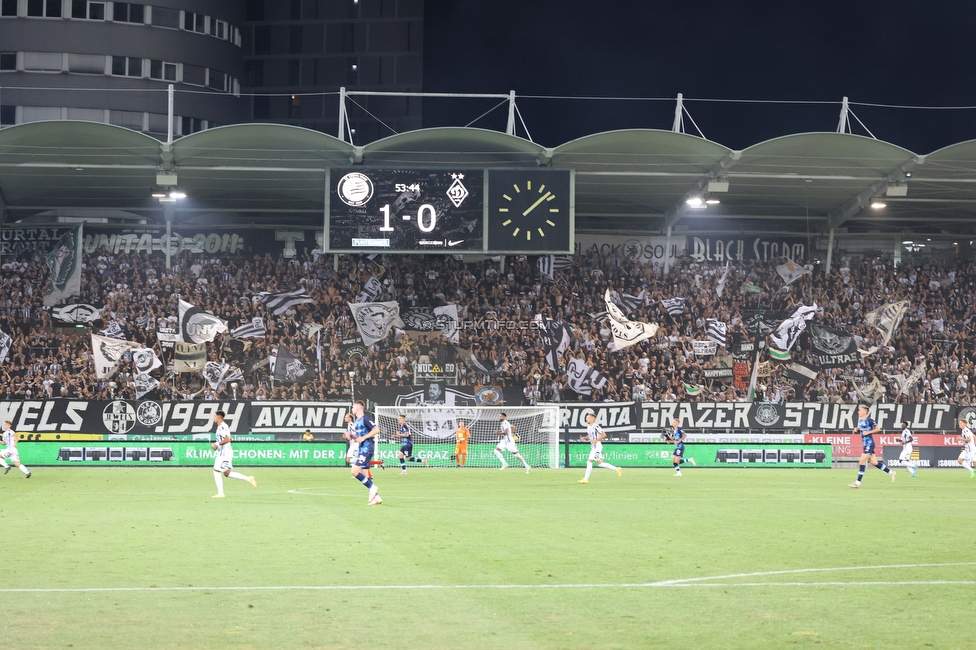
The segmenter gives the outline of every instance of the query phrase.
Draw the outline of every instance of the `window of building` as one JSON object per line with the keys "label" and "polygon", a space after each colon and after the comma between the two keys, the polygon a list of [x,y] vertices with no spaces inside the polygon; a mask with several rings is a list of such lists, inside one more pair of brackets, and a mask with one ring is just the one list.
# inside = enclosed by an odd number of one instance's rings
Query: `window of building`
{"label": "window of building", "polygon": [[112,75],[123,76],[138,77],[142,77],[142,59],[135,57],[112,56]]}
{"label": "window of building", "polygon": [[208,79],[208,86],[216,90],[227,91],[227,80],[228,76],[224,73],[210,68]]}
{"label": "window of building", "polygon": [[270,54],[271,44],[271,35],[270,26],[263,25],[254,27],[254,54],[258,55],[265,54]]}
{"label": "window of building", "polygon": [[260,21],[265,19],[265,4],[264,0],[247,0],[246,5],[246,20],[251,21]]}
{"label": "window of building", "polygon": [[291,100],[289,106],[289,119],[297,119],[301,117],[301,98],[297,95],[292,95]]}
{"label": "window of building", "polygon": [[180,10],[154,6],[152,6],[151,17],[152,24],[156,26],[177,29],[180,27]]}
{"label": "window of building", "polygon": [[150,78],[171,81],[177,81],[177,63],[170,63],[158,60],[152,60],[150,63]]}
{"label": "window of building", "polygon": [[31,17],[62,17],[62,5],[61,0],[28,0],[27,5],[27,15]]}
{"label": "window of building", "polygon": [[296,86],[300,85],[300,59],[290,59],[288,62],[288,86]]}
{"label": "window of building", "polygon": [[290,26],[289,35],[289,54],[301,54],[303,50],[302,48],[303,40],[303,27],[300,25]]}
{"label": "window of building", "polygon": [[145,22],[145,9],[144,5],[133,3],[114,2],[113,7],[113,20],[117,22],[127,22],[141,24]]}
{"label": "window of building", "polygon": [[203,130],[204,126],[204,121],[198,118],[185,117],[181,117],[182,135],[186,135]]}
{"label": "window of building", "polygon": [[98,20],[104,20],[105,16],[106,2],[90,0],[72,0],[72,18]]}
{"label": "window of building", "polygon": [[232,33],[232,38],[230,39],[236,46],[240,47],[241,43],[241,34],[239,28],[235,27],[231,28],[229,27]]}
{"label": "window of building", "polygon": [[263,80],[264,66],[264,60],[250,60],[245,62],[245,85],[249,87],[262,87],[264,84]]}
{"label": "window of building", "polygon": [[62,67],[62,56],[60,53],[34,52],[24,52],[24,69],[30,71],[60,72]]}
{"label": "window of building", "polygon": [[359,62],[357,58],[349,58],[347,61],[347,74],[346,83],[349,85],[357,85],[359,82]]}
{"label": "window of building", "polygon": [[341,45],[341,51],[346,53],[355,51],[355,24],[342,24]]}
{"label": "window of building", "polygon": [[70,73],[85,74],[96,74],[105,75],[106,56],[102,55],[68,54],[68,69]]}
{"label": "window of building", "polygon": [[184,12],[184,17],[183,28],[188,31],[193,31],[199,33],[206,33],[206,15],[189,12]]}
{"label": "window of building", "polygon": [[0,125],[11,125],[15,124],[16,118],[16,106],[10,105],[0,106]]}
{"label": "window of building", "polygon": [[290,0],[290,7],[289,18],[293,20],[300,20],[302,17],[302,0]]}
{"label": "window of building", "polygon": [[17,15],[18,4],[17,0],[2,0],[0,3],[0,16],[7,16],[16,17]]}
{"label": "window of building", "polygon": [[182,79],[183,83],[200,86],[206,86],[206,68],[194,65],[187,64],[183,64],[183,72]]}
{"label": "window of building", "polygon": [[218,20],[212,18],[210,22],[210,35],[223,40],[227,38],[228,31],[226,22]]}
{"label": "window of building", "polygon": [[253,119],[270,119],[270,97],[266,96],[255,96],[253,99]]}
{"label": "window of building", "polygon": [[143,130],[144,112],[111,110],[109,114],[109,121],[111,124],[137,130]]}
{"label": "window of building", "polygon": [[16,52],[0,52],[0,71],[11,71],[16,70]]}

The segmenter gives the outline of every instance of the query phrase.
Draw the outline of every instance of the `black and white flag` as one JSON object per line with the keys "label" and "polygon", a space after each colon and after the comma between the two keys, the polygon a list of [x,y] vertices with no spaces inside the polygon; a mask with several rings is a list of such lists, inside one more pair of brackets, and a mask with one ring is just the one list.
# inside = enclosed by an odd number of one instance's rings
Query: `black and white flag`
{"label": "black and white flag", "polygon": [[666,299],[661,301],[662,305],[671,316],[675,316],[684,313],[685,309],[685,303],[686,299],[683,297],[675,297],[677,298]]}
{"label": "black and white flag", "polygon": [[251,321],[231,331],[232,336],[239,339],[246,338],[266,338],[267,331],[262,317],[253,317]]}
{"label": "black and white flag", "polygon": [[537,315],[536,322],[540,324],[539,330],[547,363],[552,370],[559,372],[562,368],[560,361],[563,355],[569,348],[571,341],[571,332],[568,325],[562,321],[557,321]]}
{"label": "black and white flag", "polygon": [[107,327],[99,332],[101,335],[118,339],[125,339],[125,333],[119,322],[112,320]]}
{"label": "black and white flag", "polygon": [[359,303],[372,302],[381,296],[383,291],[383,287],[380,281],[375,277],[370,277],[363,287],[361,293],[356,297],[355,302]]}
{"label": "black and white flag", "polygon": [[154,350],[150,348],[136,348],[131,353],[132,359],[136,374],[147,374],[162,366],[162,363],[157,356]]}
{"label": "black and white flag", "polygon": [[596,321],[601,324],[609,324],[610,317],[607,311],[602,311],[595,313],[589,313],[590,317]]}
{"label": "black and white flag", "polygon": [[803,362],[796,361],[786,368],[786,376],[798,385],[804,386],[815,380],[819,373],[819,368]]}
{"label": "black and white flag", "polygon": [[243,380],[244,375],[240,369],[229,365],[225,360],[220,362],[207,362],[204,367],[203,374],[208,383],[213,390],[219,390],[223,388],[230,382]]}
{"label": "black and white flag", "polygon": [[655,335],[659,325],[629,320],[612,301],[610,291],[606,290],[604,297],[609,323],[613,337],[615,350],[621,350],[636,344]]}
{"label": "black and white flag", "polygon": [[607,378],[603,375],[589,366],[583,359],[575,358],[568,363],[567,375],[569,387],[576,392],[583,395],[588,395],[592,394],[593,389],[600,389],[606,384]]}
{"label": "black and white flag", "polygon": [[715,319],[706,319],[707,338],[726,348],[727,342],[727,336],[728,324],[722,321]]}
{"label": "black and white flag", "polygon": [[573,267],[572,259],[566,256],[559,256],[549,255],[540,257],[537,262],[537,267],[541,275],[543,275],[553,280],[555,271]]}
{"label": "black and white flag", "polygon": [[727,260],[726,266],[717,284],[716,291],[718,297],[722,299],[730,267],[730,260]]}
{"label": "black and white flag", "polygon": [[53,307],[51,311],[52,318],[68,324],[78,324],[91,322],[101,318],[101,308],[95,305],[84,303],[77,303],[58,307]]}
{"label": "black and white flag", "polygon": [[885,396],[885,388],[877,377],[874,377],[871,382],[860,386],[854,383],[854,390],[860,402],[874,405]]}
{"label": "black and white flag", "polygon": [[394,301],[387,302],[353,303],[347,303],[351,311],[361,337],[367,347],[386,338],[394,326],[402,328],[405,326],[400,317],[398,303]]}
{"label": "black and white flag", "polygon": [[840,367],[859,362],[862,356],[858,350],[853,336],[836,329],[815,323],[810,326],[813,351],[821,367]]}
{"label": "black and white flag", "polygon": [[0,363],[4,362],[8,355],[12,346],[13,340],[9,335],[2,331],[0,331]]}
{"label": "black and white flag", "polygon": [[136,318],[136,323],[141,330],[150,329],[154,324],[154,318],[149,314],[145,314]]}
{"label": "black and white flag", "polygon": [[804,275],[811,273],[811,271],[787,258],[785,263],[775,267],[777,272],[783,279],[785,283],[785,287]]}
{"label": "black and white flag", "polygon": [[140,374],[138,373],[133,376],[133,383],[135,391],[136,399],[141,399],[147,394],[159,387],[159,381],[147,374]]}
{"label": "black and white flag", "polygon": [[138,344],[115,338],[91,334],[91,342],[96,379],[110,379],[117,371],[124,355]]}
{"label": "black and white flag", "polygon": [[286,383],[299,383],[307,381],[314,378],[315,374],[314,368],[304,363],[289,350],[283,346],[279,346],[275,364],[273,377],[275,381]]}
{"label": "black and white flag", "polygon": [[433,308],[437,330],[440,330],[445,338],[454,343],[459,343],[459,323],[457,306],[455,303]]}
{"label": "black and white flag", "polygon": [[866,314],[865,319],[866,324],[878,330],[882,333],[884,344],[887,345],[894,333],[896,331],[908,309],[908,301],[903,300],[893,303],[886,304]]}
{"label": "black and white flag", "polygon": [[769,336],[775,347],[780,350],[787,351],[791,350],[802,332],[805,330],[807,321],[811,320],[817,312],[817,305],[815,304],[809,307],[801,305],[795,310],[793,314],[777,326],[777,327]]}
{"label": "black and white flag", "polygon": [[292,307],[302,304],[314,303],[314,300],[309,296],[304,288],[300,288],[290,292],[261,292],[255,295],[252,300],[258,303],[263,303],[267,309],[271,311],[276,315],[280,315]]}
{"label": "black and white flag", "polygon": [[194,343],[212,342],[217,334],[227,332],[228,328],[227,323],[210,312],[195,306],[181,299],[179,303],[179,330],[183,342]]}
{"label": "black and white flag", "polygon": [[761,311],[758,311],[746,320],[746,329],[748,333],[758,336],[763,336],[776,330],[778,325],[774,320],[770,318]]}
{"label": "black and white flag", "polygon": [[69,230],[64,234],[46,257],[49,273],[48,283],[43,300],[45,306],[53,306],[65,298],[72,296],[79,295],[81,290],[83,225]]}
{"label": "black and white flag", "polygon": [[636,296],[625,293],[618,293],[618,299],[624,310],[628,315],[644,304],[644,300],[647,292],[643,290]]}
{"label": "black and white flag", "polygon": [[189,373],[202,372],[206,364],[206,343],[191,343],[179,341],[174,343],[174,358],[172,367],[174,372],[181,373]]}

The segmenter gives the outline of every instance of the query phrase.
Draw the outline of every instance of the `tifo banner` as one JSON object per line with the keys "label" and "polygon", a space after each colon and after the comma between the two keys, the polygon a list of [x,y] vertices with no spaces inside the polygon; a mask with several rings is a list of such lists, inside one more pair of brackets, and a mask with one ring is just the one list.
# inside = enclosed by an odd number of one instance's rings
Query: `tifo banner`
{"label": "tifo banner", "polygon": [[[732,445],[726,444],[688,444],[685,448],[685,456],[694,458],[698,467],[801,467],[830,468],[832,460],[830,445],[766,444]],[[603,445],[603,457],[608,463],[622,467],[671,467],[674,446],[665,444],[628,444],[611,443]],[[585,467],[590,444],[569,444],[569,467]]]}
{"label": "tifo banner", "polygon": [[[22,461],[29,466],[60,465],[64,466],[77,465],[122,466],[128,465],[183,466],[212,466],[217,452],[205,441],[194,441],[147,444],[132,442],[77,443],[49,442],[23,442],[18,445]],[[235,441],[233,464],[239,467],[264,466],[344,466],[346,446],[341,443],[268,443]]]}
{"label": "tifo banner", "polygon": [[787,257],[796,262],[803,262],[809,259],[810,249],[806,238],[778,238],[774,239],[762,237],[719,239],[688,236],[685,250],[696,262],[711,261],[724,262],[731,260],[733,264],[738,261],[757,261],[767,263],[779,258]]}
{"label": "tifo banner", "polygon": [[[607,257],[623,257],[639,263],[655,263],[659,266],[663,265],[667,243],[667,237],[632,237],[626,236],[577,233],[575,240],[576,254],[587,257],[596,254]],[[685,239],[681,237],[672,237],[669,256],[673,265],[674,259],[684,254]]]}
{"label": "tifo banner", "polygon": [[251,423],[251,432],[256,434],[271,433],[295,433],[309,429],[313,434],[326,433],[341,433],[346,430],[343,418],[346,413],[350,412],[350,403],[295,402],[256,401],[250,403]]}
{"label": "tifo banner", "polygon": [[[559,403],[560,415],[559,430],[561,435],[579,436],[585,434],[587,429],[586,416],[591,413],[595,414],[597,423],[609,435],[630,433],[636,430],[634,415],[635,402],[622,402],[620,403]],[[555,403],[545,403],[550,406]]]}

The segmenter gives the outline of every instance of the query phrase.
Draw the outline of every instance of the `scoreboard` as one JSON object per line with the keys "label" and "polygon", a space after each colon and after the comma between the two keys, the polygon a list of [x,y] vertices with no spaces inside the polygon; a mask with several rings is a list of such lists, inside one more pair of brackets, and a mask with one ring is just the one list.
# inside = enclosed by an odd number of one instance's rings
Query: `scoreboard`
{"label": "scoreboard", "polygon": [[571,253],[573,246],[574,209],[572,172],[568,170],[422,169],[375,169],[357,168],[330,168],[326,209],[326,232],[327,252],[470,253]]}

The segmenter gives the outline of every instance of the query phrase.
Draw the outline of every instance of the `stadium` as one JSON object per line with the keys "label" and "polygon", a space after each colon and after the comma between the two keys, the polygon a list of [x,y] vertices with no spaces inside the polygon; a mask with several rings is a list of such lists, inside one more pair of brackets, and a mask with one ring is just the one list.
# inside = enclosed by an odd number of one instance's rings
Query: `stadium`
{"label": "stadium", "polygon": [[[976,573],[973,536],[976,388],[973,324],[976,275],[976,139],[919,151],[876,138],[859,116],[875,105],[847,100],[809,103],[837,123],[834,129],[788,132],[735,147],[705,138],[694,118],[706,99],[667,98],[667,123],[592,130],[547,147],[530,136],[540,104],[555,121],[560,98],[506,92],[435,92],[418,81],[416,32],[434,10],[416,2],[211,2],[202,4],[3,1],[0,5],[0,327],[0,517],[9,568],[0,586],[4,647],[512,647],[555,648],[859,646],[971,647],[968,611]],[[458,124],[427,126],[435,102],[448,102]],[[303,56],[320,35],[326,69]],[[301,64],[273,70],[285,49]]]}

